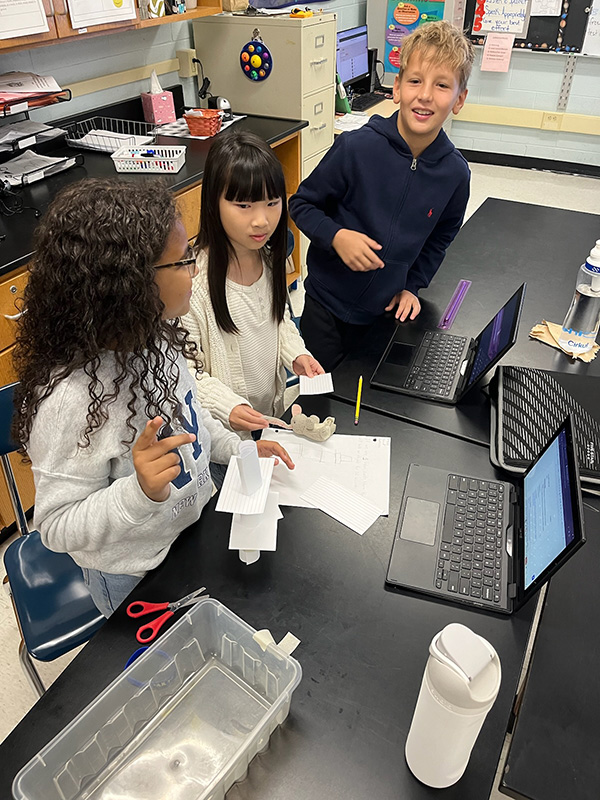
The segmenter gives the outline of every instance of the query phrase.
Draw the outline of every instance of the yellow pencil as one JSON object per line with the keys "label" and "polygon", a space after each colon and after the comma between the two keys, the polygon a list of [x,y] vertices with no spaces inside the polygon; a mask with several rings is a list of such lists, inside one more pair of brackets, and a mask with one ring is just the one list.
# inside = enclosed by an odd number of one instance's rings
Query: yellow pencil
{"label": "yellow pencil", "polygon": [[354,425],[358,425],[359,420],[360,408],[362,391],[363,379],[362,374],[359,378],[358,384],[356,404],[355,410]]}

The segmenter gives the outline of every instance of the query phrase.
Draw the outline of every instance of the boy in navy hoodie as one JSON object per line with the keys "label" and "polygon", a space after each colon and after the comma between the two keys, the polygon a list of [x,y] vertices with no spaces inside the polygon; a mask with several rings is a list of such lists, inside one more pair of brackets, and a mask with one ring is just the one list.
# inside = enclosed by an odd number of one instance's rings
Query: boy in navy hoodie
{"label": "boy in navy hoodie", "polygon": [[470,170],[441,127],[450,113],[458,114],[468,96],[466,87],[473,61],[473,47],[459,29],[444,21],[424,24],[403,41],[400,70],[394,82],[393,97],[400,110],[387,119],[375,115],[360,130],[339,135],[331,149],[290,200],[289,211],[298,228],[312,241],[308,251],[305,307],[301,321],[301,332],[308,348],[327,370],[331,370],[351,351],[375,319],[385,311],[394,310],[398,320],[414,319],[420,311],[418,292],[430,283],[461,225],[469,195]]}

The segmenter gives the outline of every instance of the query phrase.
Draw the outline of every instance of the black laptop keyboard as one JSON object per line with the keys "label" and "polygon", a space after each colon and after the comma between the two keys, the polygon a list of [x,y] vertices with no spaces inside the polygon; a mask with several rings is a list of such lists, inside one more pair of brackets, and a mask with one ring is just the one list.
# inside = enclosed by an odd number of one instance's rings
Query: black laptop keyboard
{"label": "black laptop keyboard", "polygon": [[474,479],[451,474],[449,478],[443,528],[435,579],[435,587],[475,599],[500,603],[504,579],[502,572],[502,553],[504,538],[504,486],[498,483]]}
{"label": "black laptop keyboard", "polygon": [[383,101],[385,98],[382,94],[368,93],[354,96],[351,103],[351,110],[362,112]]}
{"label": "black laptop keyboard", "polygon": [[410,388],[437,396],[444,397],[450,396],[455,378],[459,370],[461,359],[466,343],[466,338],[433,331],[427,331],[424,336],[406,380],[404,386]]}

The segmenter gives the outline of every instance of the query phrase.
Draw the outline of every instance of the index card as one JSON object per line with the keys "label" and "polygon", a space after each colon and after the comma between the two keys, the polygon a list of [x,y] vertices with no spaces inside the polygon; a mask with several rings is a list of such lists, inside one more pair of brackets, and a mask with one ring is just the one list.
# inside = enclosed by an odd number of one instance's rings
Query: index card
{"label": "index card", "polygon": [[301,375],[299,381],[299,391],[300,395],[309,395],[329,393],[334,391],[332,377],[331,373],[325,373],[311,378]]}
{"label": "index card", "polygon": [[362,535],[376,520],[381,514],[380,509],[354,492],[324,477],[322,477],[303,493],[302,498],[356,532]]}

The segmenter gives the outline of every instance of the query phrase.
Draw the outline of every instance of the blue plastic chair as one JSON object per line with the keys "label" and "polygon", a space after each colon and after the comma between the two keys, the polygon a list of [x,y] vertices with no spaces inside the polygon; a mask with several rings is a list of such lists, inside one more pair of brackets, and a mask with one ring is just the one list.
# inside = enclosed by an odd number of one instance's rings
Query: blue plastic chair
{"label": "blue plastic chair", "polygon": [[6,481],[20,535],[6,550],[4,560],[7,575],[3,582],[8,583],[13,606],[21,634],[19,649],[19,659],[27,679],[38,696],[43,696],[45,688],[31,658],[43,661],[51,661],[88,641],[105,620],[96,607],[84,582],[82,571],[67,553],[56,553],[43,546],[38,530],[29,532],[23,508],[8,455],[18,448],[9,435],[14,407],[13,399],[16,383],[0,388],[0,462]]}

